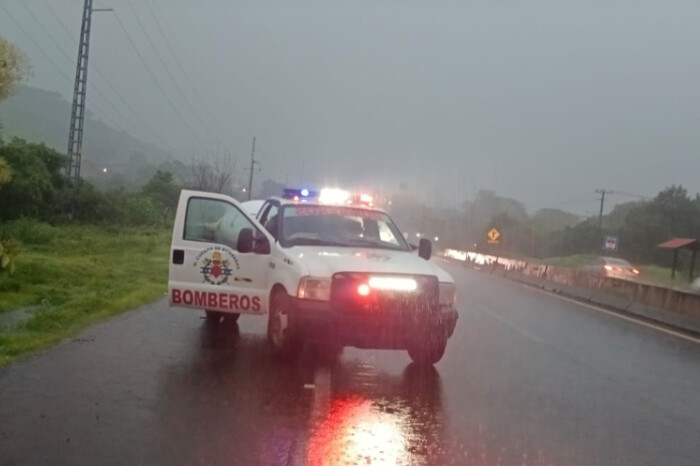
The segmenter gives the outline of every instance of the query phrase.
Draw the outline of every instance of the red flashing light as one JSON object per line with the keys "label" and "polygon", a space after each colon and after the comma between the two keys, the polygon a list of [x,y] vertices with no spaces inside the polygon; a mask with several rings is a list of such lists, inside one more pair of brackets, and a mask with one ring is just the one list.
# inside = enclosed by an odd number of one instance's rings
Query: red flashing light
{"label": "red flashing light", "polygon": [[358,295],[365,297],[369,295],[371,291],[370,285],[366,284],[362,284],[358,286],[357,291]]}

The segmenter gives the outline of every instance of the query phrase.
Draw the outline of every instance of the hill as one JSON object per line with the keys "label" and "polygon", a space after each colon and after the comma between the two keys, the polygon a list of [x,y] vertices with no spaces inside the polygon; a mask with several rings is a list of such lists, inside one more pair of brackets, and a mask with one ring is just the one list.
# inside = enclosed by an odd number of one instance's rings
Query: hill
{"label": "hill", "polygon": [[[16,94],[0,103],[0,135],[6,139],[17,137],[34,142],[42,142],[64,154],[67,146],[71,105],[62,95],[54,92],[22,85]],[[124,173],[128,164],[131,170],[141,165],[147,166],[159,163],[168,158],[168,154],[165,150],[135,138],[123,131],[118,131],[104,122],[88,111],[86,117],[83,147],[83,174],[87,179],[98,177],[106,166],[111,173]]]}

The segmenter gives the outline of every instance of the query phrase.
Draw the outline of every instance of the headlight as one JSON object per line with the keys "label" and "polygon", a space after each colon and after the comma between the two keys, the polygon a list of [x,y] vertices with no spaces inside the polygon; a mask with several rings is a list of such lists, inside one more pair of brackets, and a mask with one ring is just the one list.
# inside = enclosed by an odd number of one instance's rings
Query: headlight
{"label": "headlight", "polygon": [[452,306],[456,304],[456,288],[454,283],[439,283],[439,304],[442,306]]}
{"label": "headlight", "polygon": [[323,301],[330,301],[331,285],[331,279],[329,278],[303,277],[300,281],[298,289],[297,296],[299,299],[303,299]]}

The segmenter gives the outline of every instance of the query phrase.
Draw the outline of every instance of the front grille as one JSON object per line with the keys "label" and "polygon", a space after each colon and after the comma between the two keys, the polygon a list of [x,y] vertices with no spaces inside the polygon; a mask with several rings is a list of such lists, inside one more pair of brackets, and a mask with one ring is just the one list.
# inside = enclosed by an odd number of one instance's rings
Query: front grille
{"label": "front grille", "polygon": [[[344,272],[333,275],[331,291],[331,308],[341,313],[350,313],[354,315],[368,313],[374,316],[391,314],[389,315],[405,317],[408,321],[413,317],[425,316],[439,308],[439,284],[436,276],[388,274],[372,274]],[[368,296],[361,296],[358,292],[358,286],[366,284],[371,276],[410,277],[417,281],[417,290],[409,292],[372,290]]]}

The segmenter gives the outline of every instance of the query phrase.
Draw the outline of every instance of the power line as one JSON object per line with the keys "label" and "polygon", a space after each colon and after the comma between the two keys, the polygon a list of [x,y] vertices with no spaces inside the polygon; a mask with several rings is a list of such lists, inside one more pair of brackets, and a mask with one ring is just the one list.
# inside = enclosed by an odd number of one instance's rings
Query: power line
{"label": "power line", "polygon": [[[63,79],[70,85],[72,84],[72,80],[50,56],[34,38],[31,34],[30,35],[5,6],[4,4],[0,3],[0,7],[15,25],[30,41],[35,47],[48,61],[56,70]],[[109,118],[99,106],[92,104],[93,110],[112,126],[122,131],[124,131],[122,127],[114,122],[111,118]]]}
{"label": "power line", "polygon": [[[90,83],[91,88],[101,97],[105,100],[105,101],[112,109],[116,113],[125,121],[129,124],[140,139],[147,140],[150,138],[144,133],[128,118],[120,110],[96,85],[91,82]],[[69,61],[73,61],[71,57],[63,48],[58,45],[58,42],[53,35],[48,30],[43,23],[31,10],[26,3],[20,2],[29,15],[30,15],[56,47]]]}
{"label": "power line", "polygon": [[[186,67],[181,62],[171,43],[165,30],[150,4],[150,2],[146,0],[142,1],[146,6],[158,29],[181,72],[196,97],[202,106],[207,115],[214,124],[219,125],[220,121],[214,116],[205,99],[203,99],[193,82]],[[222,126],[223,134],[226,134],[226,128]]]}
{"label": "power line", "polygon": [[[148,131],[157,144],[161,145],[165,149],[172,153],[172,149],[166,141],[160,137],[156,131],[144,120],[139,113],[134,110],[105,75],[94,61],[92,58],[91,64],[94,69],[116,96],[123,105],[138,119],[140,124]],[[52,15],[61,26],[66,35],[77,45],[77,42],[70,32],[68,28],[56,13],[48,0],[43,0]],[[101,96],[107,100],[105,96],[100,92],[96,85],[91,83],[91,85]],[[121,115],[123,118],[131,123],[131,121],[123,115]],[[112,108],[116,108],[113,104]]]}
{"label": "power line", "polygon": [[5,11],[7,15],[24,35],[26,36],[39,51],[56,69],[63,78],[70,83],[71,79],[67,75],[56,63],[43,49],[34,38],[32,35],[27,32],[24,28],[16,19],[12,14],[5,6],[4,4],[0,3],[0,7]]}
{"label": "power line", "polygon": [[185,93],[184,93],[159,52],[148,32],[132,4],[130,0],[127,0],[126,3],[129,8],[136,19],[140,28],[147,40],[151,48],[155,54],[166,73],[174,85],[177,91],[182,99],[192,112],[197,120],[205,129],[211,139],[216,139],[210,132],[209,127],[203,124],[201,116],[198,113],[194,105],[190,101]]}
{"label": "power line", "polygon": [[183,125],[191,134],[198,143],[201,143],[199,136],[187,122],[179,111],[175,106],[170,98],[160,84],[160,83],[139,50],[130,34],[128,32],[120,18],[116,13],[114,15],[123,33],[124,33],[131,45],[144,67],[171,108],[179,118]]}
{"label": "power line", "polygon": [[[50,56],[40,45],[34,38],[32,35],[27,32],[10,12],[1,3],[0,6],[8,15],[8,16],[20,30],[33,44],[38,50],[50,63],[69,84],[71,84],[72,80]],[[94,104],[92,104],[94,111],[116,128],[123,131],[123,128],[106,115],[104,111]],[[39,24],[44,31],[54,43],[56,42],[40,22]],[[37,21],[36,17],[28,10],[29,14]],[[66,54],[67,53],[57,46],[62,53]],[[22,4],[22,5],[26,7],[26,5]]]}
{"label": "power line", "polygon": [[[177,27],[174,27],[168,23],[167,16],[162,16],[166,31],[169,31],[176,49],[182,52],[186,62],[195,64],[197,57],[188,56],[185,51],[187,49],[183,46],[183,42],[180,38]],[[192,66],[188,68],[195,82],[203,83],[203,86],[211,87],[211,80],[208,79],[208,76],[203,76],[198,66]],[[231,129],[221,124],[221,119],[212,114],[212,118],[220,125],[224,134],[229,134]]]}

